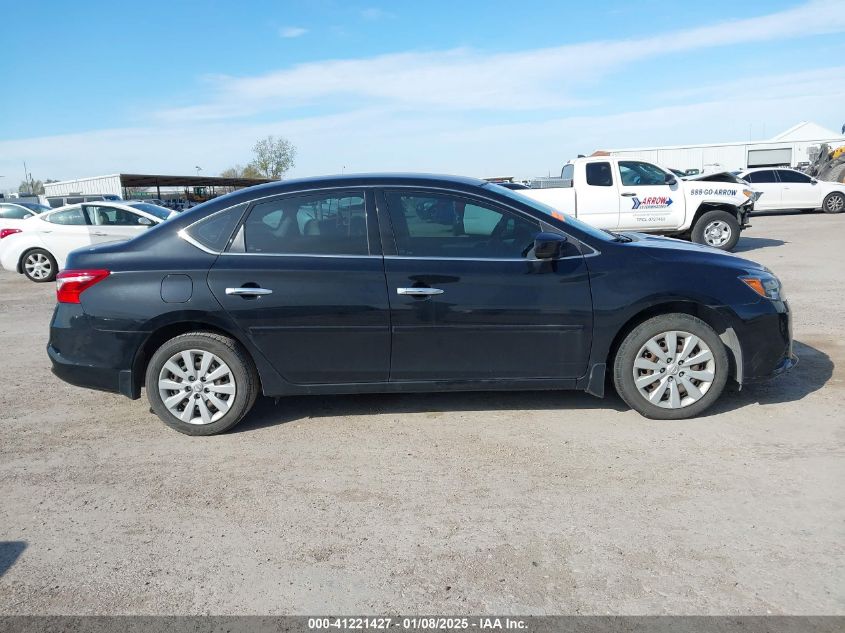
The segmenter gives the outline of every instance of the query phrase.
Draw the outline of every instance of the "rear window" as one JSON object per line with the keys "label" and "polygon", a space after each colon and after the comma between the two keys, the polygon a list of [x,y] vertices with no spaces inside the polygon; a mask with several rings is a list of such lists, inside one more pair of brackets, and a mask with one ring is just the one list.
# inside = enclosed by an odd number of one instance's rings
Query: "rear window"
{"label": "rear window", "polygon": [[190,226],[185,231],[188,236],[206,248],[214,252],[222,252],[228,244],[247,206],[247,202],[211,215]]}

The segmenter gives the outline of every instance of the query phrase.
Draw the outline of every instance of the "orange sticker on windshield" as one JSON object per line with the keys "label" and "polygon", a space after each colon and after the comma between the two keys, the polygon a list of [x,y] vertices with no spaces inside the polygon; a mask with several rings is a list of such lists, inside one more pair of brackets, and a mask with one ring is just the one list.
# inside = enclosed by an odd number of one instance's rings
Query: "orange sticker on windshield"
{"label": "orange sticker on windshield", "polygon": [[565,222],[565,215],[561,212],[557,211],[553,211],[551,215],[554,218]]}

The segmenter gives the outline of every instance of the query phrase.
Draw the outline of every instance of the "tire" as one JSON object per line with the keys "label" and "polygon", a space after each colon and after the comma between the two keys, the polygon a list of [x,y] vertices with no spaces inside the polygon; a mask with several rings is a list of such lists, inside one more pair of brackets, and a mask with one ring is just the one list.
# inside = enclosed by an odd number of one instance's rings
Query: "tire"
{"label": "tire", "polygon": [[58,272],[58,268],[56,260],[48,251],[38,248],[26,251],[22,256],[20,262],[20,268],[24,275],[30,280],[36,283],[44,283],[54,281]]}
{"label": "tire", "polygon": [[[713,404],[723,392],[729,372],[727,350],[716,332],[702,320],[686,314],[674,313],[654,317],[635,327],[624,339],[618,349],[613,362],[613,377],[615,388],[626,404],[647,418],[666,420],[686,419],[699,415]],[[668,356],[666,342],[675,334],[676,347],[673,356]],[[658,355],[645,346],[657,345],[663,356]],[[687,362],[692,359],[701,361],[693,365]]]}
{"label": "tire", "polygon": [[145,382],[148,400],[152,409],[165,424],[182,433],[194,436],[213,435],[227,431],[240,422],[253,406],[259,391],[259,379],[253,362],[241,345],[232,338],[209,332],[192,332],[175,337],[161,345],[151,357],[146,371]]}
{"label": "tire", "polygon": [[741,228],[735,215],[722,210],[715,210],[704,213],[693,227],[691,233],[691,240],[696,243],[711,246],[721,250],[730,251],[735,247],[740,237]]}
{"label": "tire", "polygon": [[843,212],[845,209],[845,194],[838,192],[832,192],[826,196],[823,202],[822,208],[826,213],[837,214]]}

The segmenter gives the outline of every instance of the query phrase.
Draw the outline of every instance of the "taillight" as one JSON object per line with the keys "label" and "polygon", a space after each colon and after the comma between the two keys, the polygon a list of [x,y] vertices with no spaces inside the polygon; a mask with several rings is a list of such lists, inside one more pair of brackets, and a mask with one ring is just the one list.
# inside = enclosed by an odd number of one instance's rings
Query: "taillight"
{"label": "taillight", "polygon": [[22,229],[0,229],[0,239],[2,239],[10,235],[23,232],[20,230]]}
{"label": "taillight", "polygon": [[66,270],[59,273],[56,278],[57,286],[57,301],[60,303],[70,303],[79,304],[81,293],[104,279],[110,275],[110,271],[99,269],[94,270]]}

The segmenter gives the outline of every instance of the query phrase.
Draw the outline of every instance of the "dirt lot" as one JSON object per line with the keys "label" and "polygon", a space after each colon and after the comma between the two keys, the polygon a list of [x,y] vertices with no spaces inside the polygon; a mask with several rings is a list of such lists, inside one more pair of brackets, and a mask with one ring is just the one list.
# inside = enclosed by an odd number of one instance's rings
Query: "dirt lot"
{"label": "dirt lot", "polygon": [[796,316],[794,330],[800,367],[773,382],[730,394],[706,417],[685,422],[651,422],[624,408],[616,396],[603,401],[578,393],[455,394],[324,397],[262,402],[234,433],[212,438],[188,438],[168,429],[139,401],[73,388],[52,377],[44,350],[53,302],[53,285],[35,285],[14,274],[0,273],[0,483],[0,613],[85,614],[399,612],[403,613],[845,614],[845,392],[843,388],[845,309],[845,216],[810,215],[758,216],[738,249],[781,275]]}

